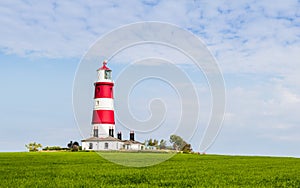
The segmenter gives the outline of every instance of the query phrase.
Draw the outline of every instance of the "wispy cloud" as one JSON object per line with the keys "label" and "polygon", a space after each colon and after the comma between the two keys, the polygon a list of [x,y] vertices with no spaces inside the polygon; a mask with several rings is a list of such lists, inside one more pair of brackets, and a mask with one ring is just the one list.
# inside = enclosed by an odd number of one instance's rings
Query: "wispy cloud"
{"label": "wispy cloud", "polygon": [[263,3],[259,1],[255,1],[247,3],[236,2],[232,3],[224,2],[181,1],[174,3],[167,1],[131,1],[124,3],[118,1],[100,2],[44,2],[32,3],[23,1],[11,2],[1,3],[1,16],[0,23],[6,26],[1,29],[1,47],[2,51],[27,56],[72,57],[80,57],[96,39],[112,29],[127,24],[138,21],[153,20],[173,23],[190,30],[204,39],[207,44],[213,49],[218,57],[230,59],[228,55],[237,54],[244,58],[266,48],[285,45],[292,46],[299,46],[299,12],[296,11],[300,4],[296,1],[280,3]]}

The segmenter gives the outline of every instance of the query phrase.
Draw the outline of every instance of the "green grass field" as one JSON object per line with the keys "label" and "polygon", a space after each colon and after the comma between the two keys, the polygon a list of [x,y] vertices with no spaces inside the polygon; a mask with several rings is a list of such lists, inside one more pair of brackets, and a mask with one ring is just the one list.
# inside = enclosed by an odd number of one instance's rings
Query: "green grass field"
{"label": "green grass field", "polygon": [[[253,157],[231,156],[179,154],[162,163],[154,166],[135,168],[118,165],[104,159],[94,152],[38,152],[36,153],[0,153],[0,187],[226,187],[300,187],[300,159],[292,158],[266,157]],[[148,153],[126,153],[121,155],[129,157],[136,155],[149,157]],[[120,154],[114,153],[115,156]]]}

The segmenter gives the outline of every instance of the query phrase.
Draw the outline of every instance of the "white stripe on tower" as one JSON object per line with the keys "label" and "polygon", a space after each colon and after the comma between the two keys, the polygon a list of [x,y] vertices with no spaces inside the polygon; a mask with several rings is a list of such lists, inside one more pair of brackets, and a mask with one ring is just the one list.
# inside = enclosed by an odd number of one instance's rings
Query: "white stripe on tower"
{"label": "white stripe on tower", "polygon": [[111,98],[98,98],[94,99],[95,101],[94,110],[114,110],[114,108],[113,99]]}

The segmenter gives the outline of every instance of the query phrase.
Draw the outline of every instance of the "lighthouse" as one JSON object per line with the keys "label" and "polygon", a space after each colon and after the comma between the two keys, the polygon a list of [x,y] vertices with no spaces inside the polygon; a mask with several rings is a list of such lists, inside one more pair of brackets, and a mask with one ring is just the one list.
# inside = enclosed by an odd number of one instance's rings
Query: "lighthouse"
{"label": "lighthouse", "polygon": [[92,132],[91,137],[81,140],[83,150],[93,150],[97,151],[114,150],[143,150],[145,146],[143,143],[134,140],[134,133],[132,130],[129,135],[130,139],[128,140],[122,140],[122,133],[119,131],[116,138],[114,137],[115,127],[114,108],[114,104],[113,89],[114,83],[112,79],[112,71],[107,67],[107,63],[108,62],[104,61],[102,66],[97,71],[97,79],[94,85],[94,103],[92,119]]}
{"label": "lighthouse", "polygon": [[95,88],[94,95],[94,104],[92,120],[92,125],[93,129],[92,133],[93,137],[97,137],[102,138],[112,136],[110,137],[114,137],[115,125],[114,113],[113,88],[114,84],[112,78],[112,72],[107,66],[107,61],[104,61],[102,67],[101,67],[97,70],[98,74],[97,76],[97,80],[94,84]]}

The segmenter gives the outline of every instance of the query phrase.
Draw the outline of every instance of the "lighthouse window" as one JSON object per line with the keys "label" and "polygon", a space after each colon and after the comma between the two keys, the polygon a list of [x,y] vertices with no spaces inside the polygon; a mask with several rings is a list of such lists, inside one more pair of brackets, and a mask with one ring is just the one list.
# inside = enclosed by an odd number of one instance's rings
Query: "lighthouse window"
{"label": "lighthouse window", "polygon": [[105,79],[111,79],[111,70],[105,70]]}
{"label": "lighthouse window", "polygon": [[105,143],[104,149],[108,149],[108,143]]}
{"label": "lighthouse window", "polygon": [[89,149],[93,149],[93,143],[89,143]]}

